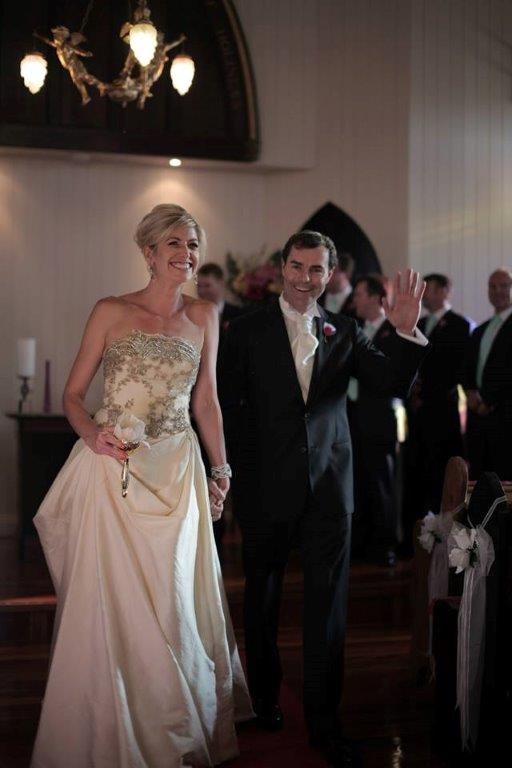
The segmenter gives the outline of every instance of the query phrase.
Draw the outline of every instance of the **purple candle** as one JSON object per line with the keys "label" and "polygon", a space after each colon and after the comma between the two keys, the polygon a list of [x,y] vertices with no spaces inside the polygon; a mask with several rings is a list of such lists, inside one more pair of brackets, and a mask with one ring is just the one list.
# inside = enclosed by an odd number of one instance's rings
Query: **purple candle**
{"label": "purple candle", "polygon": [[50,371],[50,360],[45,360],[45,376],[44,391],[43,412],[47,414],[51,413],[51,394]]}

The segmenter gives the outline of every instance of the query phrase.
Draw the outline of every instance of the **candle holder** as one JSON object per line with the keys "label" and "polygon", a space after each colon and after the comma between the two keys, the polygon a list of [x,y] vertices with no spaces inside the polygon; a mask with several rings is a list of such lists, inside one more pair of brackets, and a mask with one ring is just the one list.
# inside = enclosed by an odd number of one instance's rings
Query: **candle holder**
{"label": "candle holder", "polygon": [[29,383],[30,377],[21,375],[17,376],[21,380],[20,391],[20,397],[18,403],[18,412],[19,414],[23,413],[24,407],[30,392],[30,388]]}

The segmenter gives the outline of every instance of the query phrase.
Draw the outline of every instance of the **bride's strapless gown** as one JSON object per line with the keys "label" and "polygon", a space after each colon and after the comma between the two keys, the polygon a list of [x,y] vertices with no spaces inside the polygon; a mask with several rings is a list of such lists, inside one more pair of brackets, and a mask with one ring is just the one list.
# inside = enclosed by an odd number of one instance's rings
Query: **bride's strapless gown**
{"label": "bride's strapless gown", "polygon": [[32,761],[33,768],[170,768],[214,765],[238,754],[234,722],[252,717],[251,706],[231,626],[211,524],[206,479],[197,440],[189,421],[189,398],[199,367],[200,351],[187,339],[134,331],[112,343],[104,353],[105,390],[103,404],[95,417],[96,423],[113,425],[121,413],[130,412],[145,422],[151,448],[140,447],[130,457],[131,478],[126,499],[121,498],[121,463],[110,457],[95,454],[79,439],[34,519],[58,596],[51,666]]}

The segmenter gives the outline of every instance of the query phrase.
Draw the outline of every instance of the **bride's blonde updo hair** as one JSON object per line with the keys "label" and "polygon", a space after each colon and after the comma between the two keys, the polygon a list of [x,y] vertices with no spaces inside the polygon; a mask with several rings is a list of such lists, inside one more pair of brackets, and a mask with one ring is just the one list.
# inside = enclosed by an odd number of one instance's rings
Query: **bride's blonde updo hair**
{"label": "bride's blonde updo hair", "polygon": [[182,207],[174,204],[158,204],[149,213],[144,216],[137,227],[134,238],[141,251],[147,246],[152,248],[168,237],[171,231],[178,227],[185,226],[194,228],[198,237],[200,260],[203,260],[206,252],[206,236],[203,229],[192,215]]}

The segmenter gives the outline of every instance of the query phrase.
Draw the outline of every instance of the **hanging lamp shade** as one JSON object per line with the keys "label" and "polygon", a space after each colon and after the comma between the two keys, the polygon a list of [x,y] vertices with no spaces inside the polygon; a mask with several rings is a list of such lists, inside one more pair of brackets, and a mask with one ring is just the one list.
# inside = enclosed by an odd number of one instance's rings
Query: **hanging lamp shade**
{"label": "hanging lamp shade", "polygon": [[47,72],[47,62],[43,55],[39,53],[33,53],[25,55],[20,64],[20,73],[25,85],[32,94],[36,94],[43,86]]}
{"label": "hanging lamp shade", "polygon": [[146,66],[150,63],[154,56],[157,44],[157,31],[153,24],[145,21],[136,24],[131,27],[129,35],[129,41],[130,47],[141,66]]}
{"label": "hanging lamp shade", "polygon": [[179,54],[173,59],[170,70],[170,75],[173,86],[181,96],[186,94],[190,88],[195,74],[195,67],[193,59],[186,54]]}

